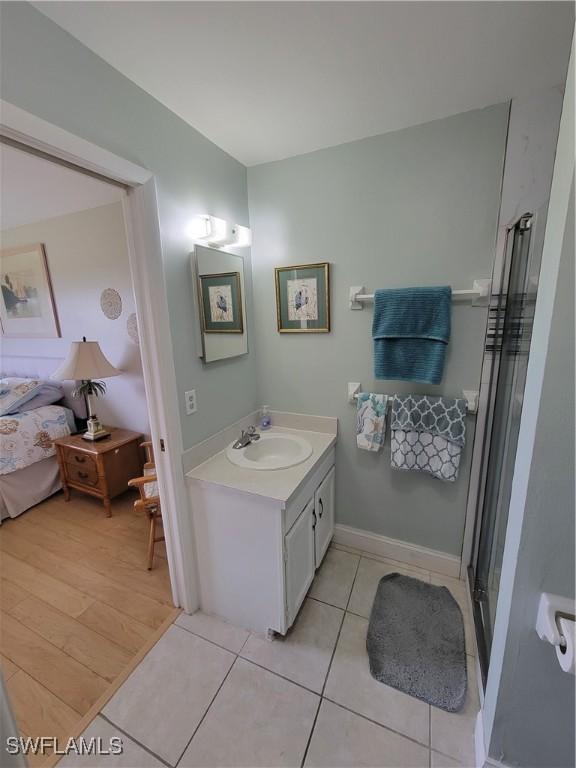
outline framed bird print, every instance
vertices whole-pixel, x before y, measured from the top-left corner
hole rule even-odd
[[[277,327],[279,333],[324,332],[330,332],[329,269],[328,262],[315,264],[275,268]]]
[[[199,276],[200,305],[201,309],[202,325],[204,333],[243,333],[243,319],[240,272],[229,272],[228,273],[204,274]]]

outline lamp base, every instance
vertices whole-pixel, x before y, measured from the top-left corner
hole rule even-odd
[[[92,433],[88,431],[81,435],[82,439],[90,441],[96,441],[104,438],[110,436],[111,433],[105,430],[106,429],[102,429],[97,432]]]
[[[111,433],[105,429],[99,421],[94,413],[87,421],[87,431],[80,436],[85,440],[96,441],[108,437]]]

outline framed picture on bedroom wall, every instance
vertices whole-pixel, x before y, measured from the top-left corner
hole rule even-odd
[[[2,335],[8,337],[39,337],[50,338],[61,337],[44,245],[40,243],[28,245],[0,250],[0,283],[1,287],[0,320]]]

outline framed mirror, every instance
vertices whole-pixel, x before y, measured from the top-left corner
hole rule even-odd
[[[207,363],[246,354],[248,349],[245,300],[244,261],[242,256],[204,246],[196,245],[192,257],[192,267],[199,321],[199,355]]]

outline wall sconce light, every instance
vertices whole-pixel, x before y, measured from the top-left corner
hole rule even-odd
[[[251,233],[249,228],[238,225],[232,224],[220,218],[208,215],[199,215],[194,217],[188,228],[188,234],[194,241],[201,242],[218,247],[229,245],[242,247],[251,245]]]
[[[239,225],[233,225],[232,232],[234,236],[233,245],[240,247],[245,247],[251,245],[251,232],[250,228]]]

